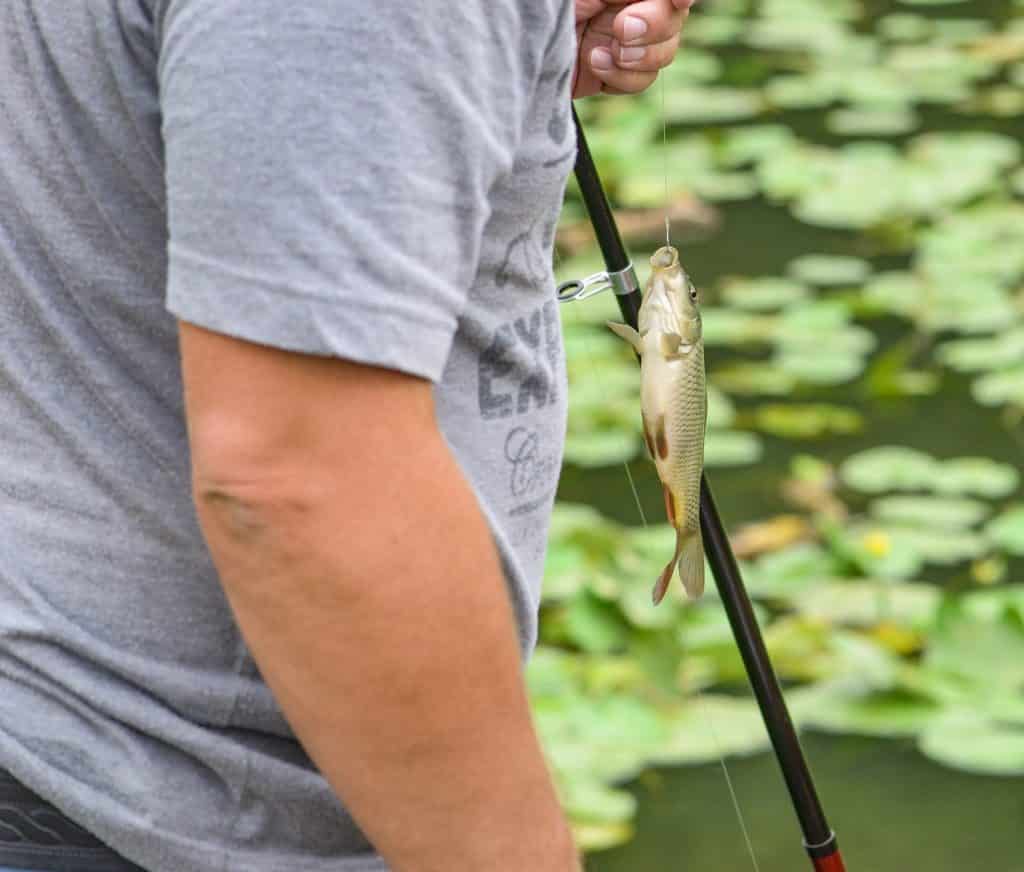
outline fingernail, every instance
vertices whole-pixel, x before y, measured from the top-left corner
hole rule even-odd
[[[620,51],[620,60],[625,63],[635,62],[641,60],[646,55],[646,48],[642,47],[623,47]]]
[[[613,59],[612,55],[608,49],[602,47],[598,47],[592,50],[590,57],[590,61],[592,68],[600,70],[610,70],[613,66]]]
[[[623,30],[625,42],[629,42],[641,37],[646,33],[648,28],[646,21],[635,16],[627,16],[624,21]]]

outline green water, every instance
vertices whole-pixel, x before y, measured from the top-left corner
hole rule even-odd
[[[915,750],[912,742],[809,734],[802,738],[825,810],[839,836],[849,872],[890,872],[898,870],[1022,872],[1018,838],[1024,831],[1024,780],[977,776],[935,765]],[[805,391],[800,397],[856,407],[866,420],[862,433],[800,444],[765,435],[763,459],[754,466],[714,470],[708,475],[728,528],[789,510],[779,492],[793,454],[808,453],[834,463],[860,449],[883,444],[915,445],[939,457],[982,455],[1020,467],[1024,451],[1021,433],[997,411],[972,401],[967,378],[929,366],[941,379],[940,389],[928,396],[890,400],[870,396],[860,385]],[[630,786],[639,800],[635,839],[630,844],[588,856],[590,872],[657,872],[661,870],[739,872],[756,868],[748,856],[720,764],[648,772]],[[780,275],[791,258],[810,251],[870,257],[876,269],[905,268],[907,256],[884,253],[859,234],[816,228],[796,221],[785,208],[758,199],[721,206],[721,229],[709,238],[689,241],[681,246],[687,268],[701,286],[712,287],[724,274]],[[728,762],[761,872],[787,872],[809,868],[790,801],[773,756],[764,754]],[[582,471],[568,466],[562,476],[560,500],[588,502],[619,522],[639,524],[639,512],[622,467]],[[897,11],[1001,21],[1010,7],[1004,2],[978,0],[934,7],[909,7],[890,2],[864,3],[871,15]],[[989,130],[1024,138],[1024,118],[968,118],[935,108],[921,110],[922,130]],[[662,499],[652,464],[640,459],[630,464],[645,514],[660,519]],[[787,124],[803,137],[832,145],[839,140],[825,131],[819,110],[804,110],[771,119]],[[882,321],[876,325],[882,352],[907,331]],[[953,588],[967,583],[962,567],[928,575]],[[1010,561],[1009,577],[1021,579],[1022,561]],[[645,241],[634,242],[634,249],[646,252]],[[739,412],[752,402],[737,400]]]
[[[812,735],[803,740],[830,822],[836,831],[849,872],[981,872],[1021,872],[1024,860],[1020,855],[1020,836],[1024,828],[1024,788],[1019,779],[970,776],[943,768],[924,760],[908,743]],[[745,872],[753,869],[719,765],[652,772],[635,785],[640,802],[638,837],[625,847],[589,856],[587,872],[639,872],[643,870],[677,872]],[[761,872],[791,872],[810,868],[778,768],[770,754],[729,762],[729,768]]]

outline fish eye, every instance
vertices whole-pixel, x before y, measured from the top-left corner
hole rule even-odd
[[[689,295],[692,302],[697,302],[698,296],[698,292],[695,288],[691,287],[689,291]]]

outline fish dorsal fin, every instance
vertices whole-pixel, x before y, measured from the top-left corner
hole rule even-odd
[[[615,334],[626,341],[633,347],[637,354],[642,354],[642,340],[640,334],[633,328],[627,324],[608,321],[607,325]]]

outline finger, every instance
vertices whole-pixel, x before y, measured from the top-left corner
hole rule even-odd
[[[648,46],[622,46],[616,41],[611,44],[610,49],[616,66],[622,69],[649,72],[655,72],[668,66],[673,62],[680,40],[681,35],[677,34],[671,38],[661,43]]]
[[[637,93],[646,89],[656,79],[656,72],[620,68],[615,63],[611,52],[608,48],[598,47],[592,51],[589,59],[591,68],[595,77],[602,83],[604,92],[614,92],[630,94]]]
[[[690,10],[676,8],[670,0],[641,0],[632,3],[616,14],[613,25],[614,36],[621,44],[630,46],[653,45],[670,39],[681,31],[684,19],[688,16]]]

